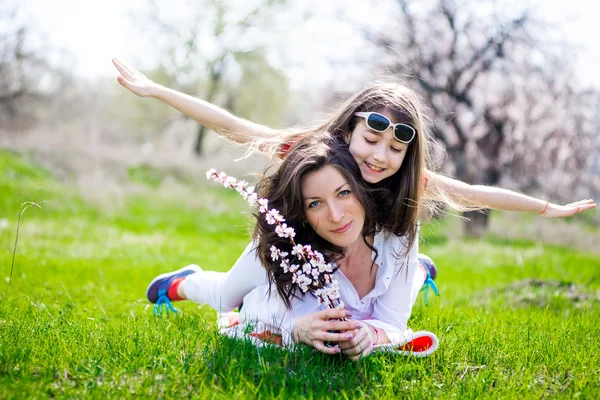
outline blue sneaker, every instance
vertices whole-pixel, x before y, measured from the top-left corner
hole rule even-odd
[[[439,297],[439,291],[434,281],[437,276],[437,269],[432,259],[425,255],[419,253],[418,260],[420,264],[425,270],[427,274],[427,277],[420,291],[424,291],[424,301],[426,306],[428,306],[428,292],[431,288],[435,294]]]
[[[148,286],[146,291],[146,295],[149,301],[155,304],[153,311],[153,315],[158,316],[162,315],[163,306],[164,304],[168,316],[169,311],[178,312],[171,304],[171,300],[168,296],[168,292],[169,288],[174,281],[185,278],[187,276],[203,270],[196,265],[190,265],[176,271],[162,274],[153,279]]]

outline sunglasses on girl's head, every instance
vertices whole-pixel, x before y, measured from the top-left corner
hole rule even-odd
[[[374,112],[356,112],[354,115],[365,119],[367,127],[376,132],[383,132],[392,127],[395,139],[403,143],[410,143],[416,135],[416,130],[409,125],[401,123],[393,124],[388,118],[381,114]]]

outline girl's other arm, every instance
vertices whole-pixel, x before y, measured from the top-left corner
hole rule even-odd
[[[237,117],[224,109],[208,102],[162,86],[152,81],[138,71],[129,67],[116,58],[111,61],[120,73],[117,79],[122,86],[138,96],[155,98],[171,106],[199,123],[236,142],[242,144],[251,142],[253,138],[266,138],[276,135],[275,131],[268,127]]]
[[[568,217],[584,211],[592,209],[596,207],[595,203],[592,199],[583,200],[564,205],[555,204],[548,201],[539,199],[509,190],[495,187],[479,185],[471,185],[458,180],[447,177],[428,171],[427,176],[429,180],[426,190],[436,186],[441,189],[451,202],[469,207],[478,207],[495,209],[507,211],[535,212],[545,217],[552,218]]]

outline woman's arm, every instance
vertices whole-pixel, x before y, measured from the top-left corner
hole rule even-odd
[[[251,242],[228,272],[204,271],[187,276],[183,284],[183,290],[186,297],[194,302],[208,305],[220,312],[228,312],[240,306],[244,297],[257,287],[268,284],[267,274],[257,257],[255,249],[255,243]]]
[[[205,101],[165,87],[152,81],[138,71],[125,65],[116,58],[111,61],[120,73],[117,79],[122,86],[138,96],[155,98],[171,106],[201,124],[234,141],[242,144],[251,142],[253,138],[267,138],[278,134],[273,129],[238,117],[215,105]]]
[[[583,200],[568,204],[563,206],[538,199],[516,192],[510,190],[494,187],[479,185],[472,185],[438,174],[427,171],[428,183],[425,190],[431,190],[435,187],[439,187],[449,198],[449,200],[457,204],[469,207],[475,207],[488,208],[508,211],[535,212],[547,218],[557,218],[571,216],[581,212],[597,207],[593,200]]]

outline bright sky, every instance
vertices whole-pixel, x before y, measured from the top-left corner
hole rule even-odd
[[[38,28],[44,31],[48,41],[63,47],[73,54],[75,63],[75,72],[86,77],[115,75],[110,59],[116,56],[138,67],[144,67],[151,62],[152,48],[145,48],[135,40],[136,34],[131,15],[143,4],[144,0],[23,0],[27,5],[29,17],[36,21]],[[578,64],[578,73],[583,84],[593,84],[600,89],[600,77],[595,66],[600,65],[600,48],[597,44],[597,40],[600,36],[600,3],[595,0],[572,0],[568,2],[560,0],[531,0],[531,4],[538,7],[539,11],[545,14],[549,21],[561,25],[568,40],[582,47]],[[322,29],[318,40],[320,46],[315,45],[294,47],[294,51],[301,50],[306,52],[306,59],[311,60],[323,59],[323,52],[331,53],[330,49],[340,50],[340,41],[347,37],[335,29],[331,29],[324,37]],[[289,33],[303,43],[313,42],[314,36],[301,39],[302,31],[298,26]],[[331,3],[321,3],[322,7]],[[315,68],[319,63],[313,63]]]

